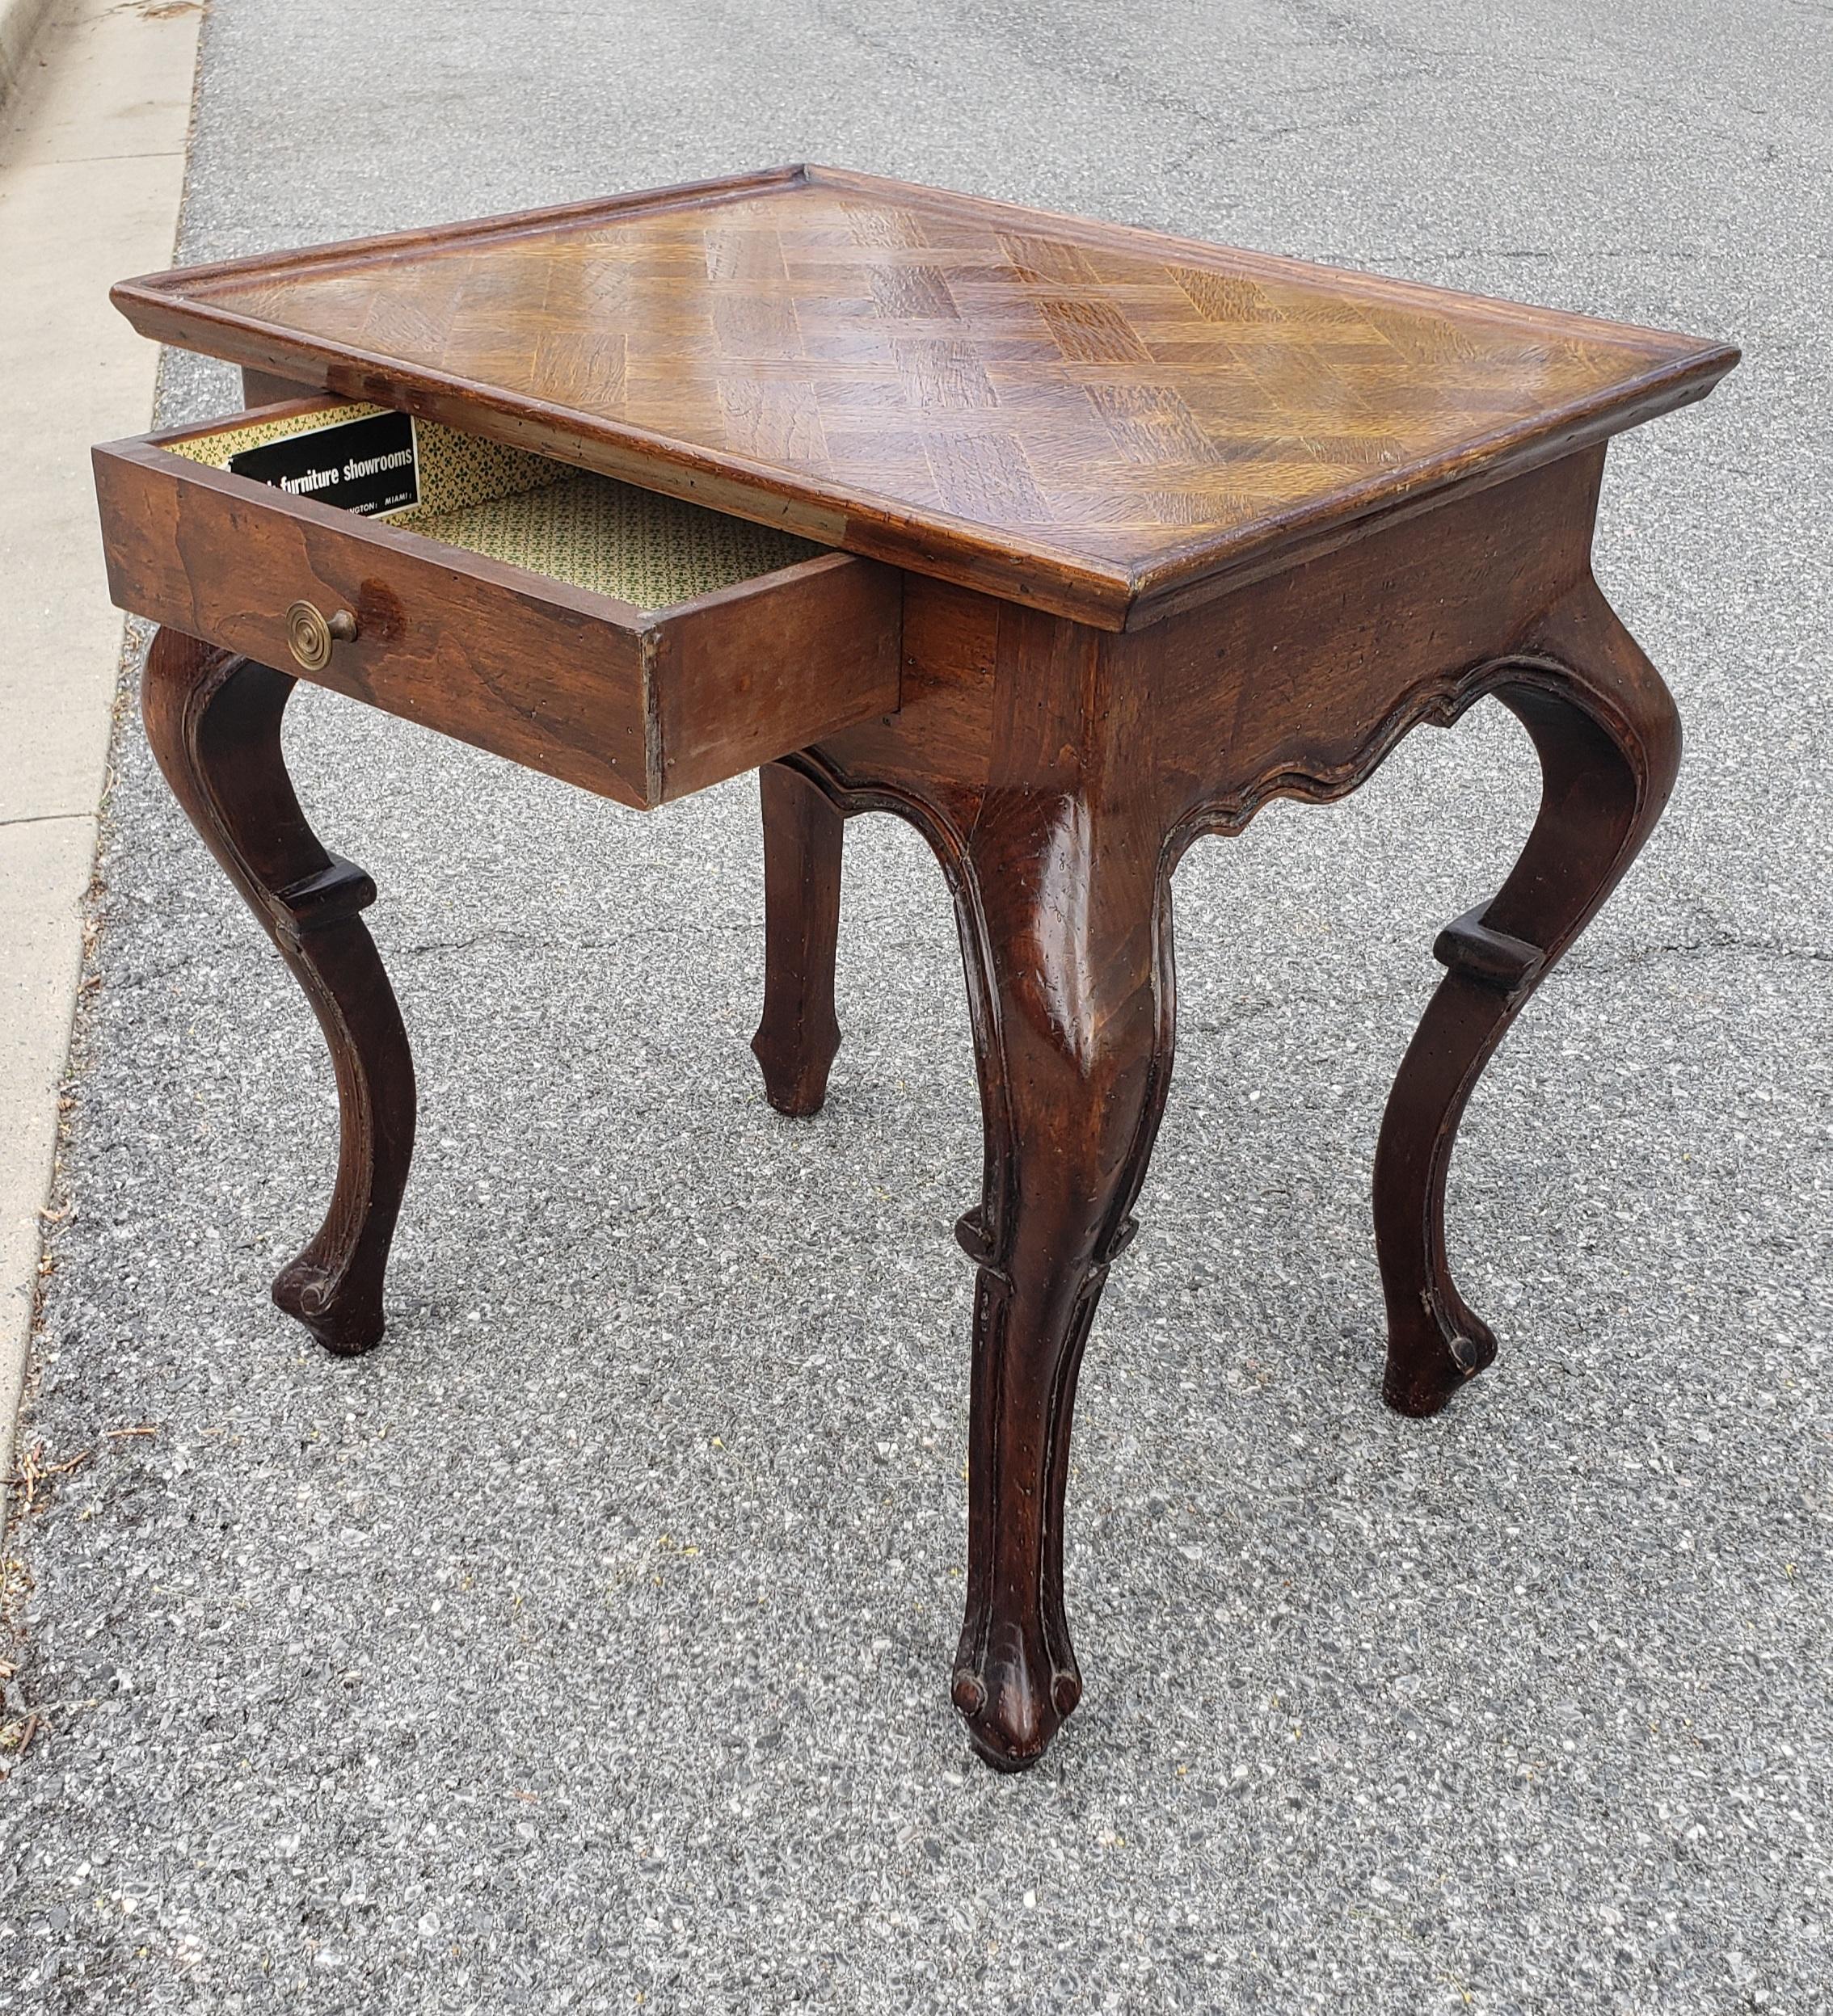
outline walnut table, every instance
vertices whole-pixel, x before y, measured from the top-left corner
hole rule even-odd
[[[1705,394],[1737,360],[1725,345],[1321,268],[831,170],[799,168],[149,277],[115,293],[138,330],[239,364],[252,411],[95,452],[114,596],[161,625],[145,672],[145,723],[171,787],[310,996],[336,1063],[342,1148],[328,1216],[273,1294],[335,1352],[360,1352],[381,1336],[383,1273],[415,1127],[412,1066],[394,995],[359,914],[375,889],[308,829],[281,764],[280,713],[301,676],[640,809],[761,768],[769,979],[756,1050],[776,1107],[814,1113],[839,1040],[832,994],[843,819],[866,809],[903,814],[931,842],[954,896],[977,1050],[986,1141],[983,1193],[958,1230],[979,1271],[972,1353],[968,1595],[952,1695],[981,1754],[1005,1769],[1034,1761],[1081,1694],[1060,1591],[1064,1484],[1077,1366],[1109,1267],[1124,1248],[1172,1068],[1171,872],[1198,835],[1238,832],[1270,797],[1328,800],[1355,789],[1407,731],[1494,695],[1526,725],[1544,773],[1539,819],[1501,891],[1445,928],[1433,950],[1447,970],[1399,1071],[1377,1150],[1373,1215],[1388,1314],[1387,1401],[1425,1416],[1492,1359],[1495,1340],[1448,1277],[1442,1212],[1454,1132],[1476,1078],[1528,995],[1607,897],[1661,814],[1681,745],[1671,697],[1595,585],[1588,559],[1608,436]]]

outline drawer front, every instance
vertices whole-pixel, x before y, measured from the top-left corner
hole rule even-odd
[[[897,572],[847,554],[824,554],[658,612],[646,610],[170,453],[155,436],[96,448],[95,461],[111,593],[120,607],[630,805],[652,807],[897,708],[901,596]],[[329,625],[329,651],[321,664],[303,662],[293,648],[295,605],[306,604]]]

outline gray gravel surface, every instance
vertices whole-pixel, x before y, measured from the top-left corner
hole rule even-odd
[[[267,1276],[317,1222],[334,1147],[331,1078],[303,1003],[124,732],[105,857],[102,934],[27,1445],[90,1458],[13,1531],[11,1576],[24,1639],[8,1719],[41,1720],[0,1795],[0,2009],[69,2011],[1089,2010],[1807,2012],[1831,2006],[1827,1387],[1831,1090],[1827,229],[1833,11],[1806,0],[994,4],[217,0],[208,23],[183,253],[195,259],[810,157],[1738,339],[1748,360],[1711,402],[1622,443],[1607,486],[1599,574],[1680,696],[1689,755],[1674,809],[1637,871],[1491,1070],[1466,1126],[1452,1212],[1463,1285],[1505,1338],[1499,1366],[1432,1424],[1386,1415],[1367,1196],[1380,1100],[1433,977],[1432,932],[1496,883],[1532,811],[1528,746],[1497,709],[1410,743],[1345,807],[1279,807],[1180,871],[1181,1055],[1138,1240],[1110,1282],[1082,1384],[1067,1579],[1089,1693],[1043,1770],[1001,1781],[970,1761],[946,1696],[959,1603],[969,1270],[946,1235],[979,1175],[971,1060],[945,892],[915,835],[886,820],[849,829],[841,1057],[828,1111],[798,1126],[767,1110],[746,1047],[761,983],[755,787],[740,781],[646,820],[309,691],[289,744],[320,830],[381,885],[373,919],[418,1047],[423,1113],[384,1349],[335,1364],[267,1306]],[[181,363],[166,375],[169,416],[223,409],[225,373]]]

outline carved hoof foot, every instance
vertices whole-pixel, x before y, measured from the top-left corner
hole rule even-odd
[[[958,1666],[953,1679],[952,1698],[975,1752],[992,1769],[1009,1774],[1030,1769],[1040,1760],[1058,1729],[1079,1702],[1081,1690],[1081,1675],[1072,1669],[1035,1671],[1022,1653],[1016,1657],[989,1656],[984,1673]]]
[[[379,1296],[351,1293],[348,1281],[340,1282],[303,1256],[289,1264],[274,1279],[272,1290],[272,1301],[282,1311],[301,1323],[325,1349],[336,1355],[352,1357],[369,1351],[382,1339],[386,1325]]]
[[[1391,1339],[1383,1390],[1384,1403],[1393,1411],[1410,1417],[1422,1418],[1439,1413],[1469,1381],[1494,1362],[1498,1353],[1497,1339],[1485,1323],[1465,1309],[1455,1319],[1423,1312],[1417,1338]]]
[[[761,1028],[751,1045],[762,1071],[767,1101],[774,1110],[789,1117],[810,1117],[819,1112],[824,1103],[831,1068],[841,1044],[837,1026],[832,1032],[831,1041],[799,1046],[782,1042]]]

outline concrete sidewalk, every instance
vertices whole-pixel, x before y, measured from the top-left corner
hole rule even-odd
[[[17,84],[0,107],[0,267],[7,294],[0,320],[0,440],[6,443],[6,481],[0,486],[0,577],[7,585],[5,647],[0,653],[0,1453],[11,1463],[13,1412],[23,1368],[82,946],[82,905],[91,877],[121,649],[122,618],[109,604],[100,558],[87,451],[92,442],[143,429],[150,414],[156,357],[107,304],[112,281],[169,262],[181,192],[200,7],[64,0],[26,49],[27,9],[11,7],[4,19]]]
[[[17,91],[28,69],[38,66],[43,61],[37,49],[39,33],[51,9],[51,0],[0,0],[0,107],[5,107]]]
[[[969,1761],[946,1698],[959,1602],[969,1273],[947,1233],[980,1177],[975,1088],[946,890],[913,835],[871,819],[849,830],[838,1066],[828,1111],[799,1126],[765,1108],[746,1045],[759,1001],[761,909],[754,787],[744,781],[641,819],[314,691],[296,702],[287,747],[314,823],[380,885],[372,919],[415,1045],[423,1105],[383,1349],[334,1364],[267,1305],[267,1277],[318,1223],[335,1147],[331,1077],[305,1003],[125,733],[103,848],[103,926],[27,1434],[63,1471],[16,1529],[11,1740],[38,1719],[0,1794],[0,2010],[441,2016],[516,2011],[1266,2011],[1266,2016],[1818,2016],[1833,1977],[1833,1603],[1828,1589],[1833,1309],[1833,730],[1824,660],[1833,569],[1825,375],[1833,18],[1785,3],[1246,0],[1245,5],[629,0],[619,6],[217,0],[206,27],[182,251],[197,259],[808,157],[1737,339],[1747,361],[1706,406],[1642,431],[1612,453],[1598,556],[1601,579],[1678,692],[1688,752],[1674,806],[1637,870],[1510,1039],[1466,1122],[1450,1211],[1461,1286],[1502,1336],[1499,1366],[1434,1423],[1384,1414],[1367,1181],[1382,1096],[1435,978],[1433,934],[1497,884],[1532,815],[1531,755],[1498,709],[1408,743],[1349,804],[1271,809],[1241,840],[1195,849],[1176,880],[1180,1055],[1138,1236],[1109,1284],[1078,1394],[1066,1579],[1087,1697],[1039,1773],[999,1781]],[[173,420],[232,405],[232,374],[183,362],[163,381]]]

